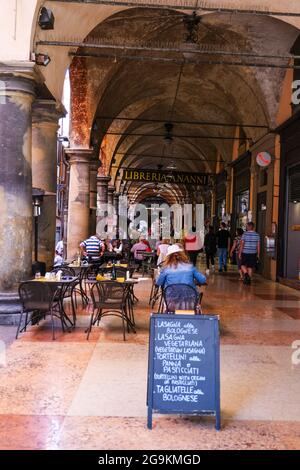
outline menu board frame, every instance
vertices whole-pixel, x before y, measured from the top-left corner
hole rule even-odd
[[[150,317],[150,333],[149,344],[148,367],[147,405],[148,409],[147,426],[152,430],[152,417],[153,413],[166,414],[195,415],[210,415],[215,416],[215,426],[216,430],[221,430],[220,391],[220,344],[219,319],[219,315],[197,315],[175,314],[160,314],[152,313]],[[154,391],[157,384],[154,376],[158,369],[161,365],[155,354],[155,347],[157,343],[156,334],[157,322],[161,320],[165,320],[172,322],[177,322],[182,320],[188,324],[190,322],[197,323],[197,327],[201,332],[201,323],[206,322],[206,328],[208,328],[210,333],[209,337],[206,341],[205,348],[209,347],[213,364],[209,364],[213,369],[208,370],[213,374],[214,380],[212,380],[210,393],[212,394],[210,398],[213,405],[210,409],[203,409],[203,406],[195,405],[193,410],[182,401],[180,405],[176,402],[171,402],[161,407],[155,403]]]

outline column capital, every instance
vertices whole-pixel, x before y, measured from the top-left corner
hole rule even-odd
[[[36,100],[33,104],[32,110],[33,112],[32,120],[34,125],[38,125],[47,123],[48,124],[53,124],[57,125],[60,118],[65,117],[67,113],[63,105],[53,100]]]
[[[64,150],[67,157],[68,161],[70,165],[75,164],[83,163],[88,164],[90,164],[94,156],[94,149],[77,149],[72,148]]]
[[[111,181],[111,177],[109,176],[107,176],[97,175],[97,184],[102,185],[107,185],[108,187],[108,183]]]
[[[44,83],[44,79],[38,67],[32,62],[27,61],[21,62],[14,61],[12,62],[4,62],[0,63],[0,94],[6,96],[11,96],[17,93],[23,93],[35,97],[36,93],[36,85]]]

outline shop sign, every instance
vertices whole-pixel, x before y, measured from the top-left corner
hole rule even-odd
[[[215,176],[214,174],[206,173],[197,173],[158,171],[154,170],[142,169],[126,169],[123,173],[123,180],[128,181],[140,182],[165,183],[183,184],[187,185],[204,186],[212,186],[214,182]]]
[[[261,152],[257,154],[256,159],[257,164],[261,167],[265,167],[269,166],[272,161],[272,156],[267,152]]]

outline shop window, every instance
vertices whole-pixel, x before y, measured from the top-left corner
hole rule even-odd
[[[289,202],[295,203],[299,203],[300,201],[300,165],[297,165],[297,166],[291,169],[289,173],[290,177],[289,190]]]
[[[286,213],[286,225],[287,233],[285,267],[285,277],[292,279],[299,279],[300,245],[300,165],[295,165],[297,166],[290,167],[288,171],[288,201]]]
[[[225,219],[226,212],[225,207],[226,209],[226,203],[225,199],[224,199],[217,201],[217,216],[219,220],[220,221],[224,221]]]
[[[244,229],[245,231],[248,220],[249,205],[250,195],[249,189],[240,193],[236,196],[236,227],[240,227]]]

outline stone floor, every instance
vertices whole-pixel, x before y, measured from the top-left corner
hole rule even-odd
[[[177,416],[164,417],[154,415],[153,431],[146,430],[146,386],[149,309],[148,302],[150,281],[141,281],[136,287],[136,294],[140,300],[136,306],[137,334],[130,334],[125,344],[122,340],[120,321],[107,318],[100,327],[95,327],[88,342],[84,332],[90,313],[79,309],[78,326],[72,333],[62,333],[57,326],[57,339],[53,343],[48,321],[42,325],[32,327],[17,340],[13,341],[14,327],[0,327],[1,354],[0,359],[0,449],[241,449],[300,449],[300,365],[292,363],[293,341],[300,341],[300,292],[256,277],[251,287],[243,285],[233,270],[225,274],[212,274],[204,291],[203,305],[204,313],[220,315],[221,339],[221,384],[222,432],[215,431],[213,419]]]

